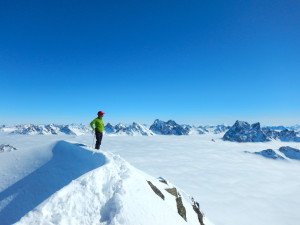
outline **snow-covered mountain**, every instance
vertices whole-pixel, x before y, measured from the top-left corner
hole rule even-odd
[[[166,122],[156,119],[152,125],[150,126],[150,130],[156,134],[165,135],[188,135],[191,131],[191,126],[185,125],[182,126],[182,125],[177,124],[174,120],[170,120]]]
[[[226,125],[222,124],[221,125],[211,126],[213,125],[201,126],[198,128],[202,128],[205,134],[206,133],[211,133],[218,134],[223,133],[229,130],[230,128],[231,127]]]
[[[224,134],[223,139],[223,140],[227,141],[246,142],[263,142],[270,141],[270,139],[262,130],[260,126],[260,123],[255,123],[251,125],[248,123],[243,121],[239,121],[237,120],[233,126]]]
[[[267,158],[273,159],[277,159],[286,160],[287,158],[290,159],[300,160],[300,150],[287,146],[283,146],[285,147],[281,147],[277,150],[270,149],[264,150],[257,152],[253,152],[254,153],[252,154],[260,155]],[[243,152],[248,153],[252,153],[252,152],[246,151]]]
[[[283,146],[285,147],[280,147],[279,150],[281,152],[288,158],[293,159],[300,160],[300,150],[298,149],[287,146]]]
[[[299,133],[300,131],[300,125],[288,126],[284,126],[280,125],[282,126],[270,126],[264,127],[270,129],[270,130],[281,131],[286,129],[296,131],[294,132]]]
[[[166,180],[162,178],[157,179],[135,168],[119,156],[112,153],[100,151],[94,151],[82,144],[73,144],[63,141],[59,141],[48,147],[24,151],[6,152],[0,159],[0,171],[6,171],[2,175],[0,189],[0,217],[1,225],[15,224],[19,225],[38,224],[61,224],[84,225],[96,224],[111,225],[154,225],[212,225],[200,209],[200,204],[183,191]],[[9,166],[15,164],[18,159],[18,167]],[[23,154],[20,161],[19,157],[18,152]],[[36,163],[27,163],[32,161]]]
[[[274,159],[278,159],[285,160],[285,158],[275,152],[274,150],[270,149],[265,149],[267,150],[263,150],[258,152],[253,152],[252,154],[260,155],[266,158]],[[252,152],[245,151],[245,153],[250,153]]]
[[[116,135],[120,135],[139,136],[151,136],[155,134],[145,126],[135,122],[134,121],[131,125],[127,126],[121,123],[118,124],[114,126],[112,124],[108,123],[105,127],[105,133],[111,135],[109,134]]]
[[[185,124],[178,124],[173,119],[166,122],[156,119],[149,129],[146,125],[144,125],[134,122],[132,124],[126,125],[121,123],[114,125],[108,122],[105,126],[105,135],[136,136],[151,136],[156,134],[161,135],[186,135],[219,134],[225,133],[223,140],[242,142],[265,142],[274,139],[284,141],[300,141],[300,126],[298,125],[288,127],[282,126],[270,126],[261,128],[260,123],[256,123],[251,125],[249,123],[242,121],[238,121],[231,127],[223,124],[214,126],[213,125],[197,126]],[[43,125],[25,124],[23,125],[10,126],[0,125],[0,131],[2,132],[14,134],[35,135],[56,135],[60,134],[73,135],[77,135],[92,134],[93,132],[89,126],[72,124],[68,125],[57,125],[53,124]]]
[[[270,129],[270,127],[267,127],[261,128],[260,123],[255,123],[251,125],[248,123],[244,121],[239,121],[237,120],[233,126],[227,131],[223,137],[223,140],[227,141],[244,142],[266,142],[271,140],[274,139],[287,142],[292,141],[296,142],[300,141],[300,137],[298,137],[296,132],[293,130],[284,129],[284,127],[280,127],[280,128],[279,131],[274,129]],[[281,128],[284,130],[280,130]]]
[[[8,144],[0,144],[0,153],[3,152],[8,152],[13,151],[18,149]]]
[[[1,128],[1,131],[5,132],[9,132],[11,134],[36,135],[56,135],[61,134],[74,135],[91,134],[92,132],[91,128],[87,126],[81,125],[58,125],[52,124],[44,125],[24,124],[25,125],[20,125],[9,127],[5,127],[5,126]]]

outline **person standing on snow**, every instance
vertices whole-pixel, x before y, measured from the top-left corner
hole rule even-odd
[[[95,131],[96,140],[95,149],[100,149],[100,147],[103,135],[104,128],[104,124],[102,119],[104,114],[104,112],[100,111],[98,113],[98,117],[93,120],[90,124],[91,128]],[[94,129],[94,125],[95,123],[95,127]]]

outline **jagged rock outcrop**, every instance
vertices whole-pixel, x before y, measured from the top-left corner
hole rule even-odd
[[[227,131],[223,137],[223,140],[227,141],[244,142],[263,142],[270,141],[270,138],[264,133],[260,127],[260,123],[255,123],[251,125],[248,123],[243,121],[239,121],[237,120],[233,126]]]
[[[147,182],[151,188],[154,192],[156,194],[161,198],[162,198],[164,201],[165,197],[159,189],[149,181],[147,181]]]
[[[188,135],[191,130],[192,129],[188,126],[182,126],[176,123],[175,121],[171,120],[170,120],[166,122],[156,119],[152,125],[150,126],[150,130],[156,134],[167,135]]]
[[[191,198],[193,209],[197,215],[198,216],[198,220],[200,224],[201,225],[205,225],[203,221],[203,217],[204,217],[203,213],[200,211],[200,207],[199,203],[194,200],[194,198]]]
[[[188,205],[186,200],[178,190],[177,188],[170,184],[163,178],[160,177],[158,180],[164,185],[159,187],[154,185],[153,186],[153,182],[147,181],[149,185],[154,192],[158,196],[165,201],[172,196],[175,198],[175,201],[173,200],[176,205],[177,211],[180,216],[186,221],[188,222],[190,218],[188,218],[187,211],[187,207],[190,207],[195,214],[193,215],[198,219],[198,223],[201,225],[205,225],[204,220],[204,216],[200,209],[200,207],[199,203],[195,201],[193,197],[189,197],[188,201]],[[164,192],[165,194],[161,193]],[[167,195],[169,194],[170,196]]]

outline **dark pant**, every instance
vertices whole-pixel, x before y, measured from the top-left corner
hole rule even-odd
[[[100,149],[100,147],[102,139],[103,133],[96,130],[95,132],[96,140],[95,149]]]

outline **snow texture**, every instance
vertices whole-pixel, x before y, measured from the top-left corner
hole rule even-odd
[[[149,179],[143,175],[145,181],[149,180],[160,189],[168,199],[170,195],[163,190],[166,186],[160,186],[153,177],[164,177],[170,183],[176,184],[181,195],[188,196],[184,194],[186,192],[193,196],[200,204],[201,211],[216,224],[229,225],[252,225],[254,221],[256,225],[264,225],[268,224],[277,225],[294,225],[300,223],[299,210],[300,198],[299,191],[300,181],[299,177],[300,165],[298,160],[289,159],[277,149],[283,146],[281,141],[275,139],[268,142],[251,142],[243,143],[223,141],[222,134],[208,133],[204,135],[182,135],[128,136],[105,136],[102,142],[101,149],[119,155],[135,167],[151,175]],[[0,154],[0,193],[40,168],[52,159],[53,155],[52,151],[57,141],[62,140],[76,144],[93,145],[93,138],[92,134],[79,136],[71,135],[9,135],[4,132],[0,134],[0,143],[8,143],[18,149],[18,151],[5,152]],[[251,154],[245,154],[243,151],[258,152],[263,149],[272,149],[278,154],[286,158],[286,160],[271,160]],[[75,179],[74,182],[84,176],[105,168],[109,163],[107,162],[102,166],[90,171]],[[7,205],[16,196],[12,196],[0,201],[1,207]],[[137,183],[132,180],[132,185],[141,190],[139,197],[147,203],[148,199],[142,198],[143,191]],[[152,202],[146,210],[136,212],[149,218],[147,214],[153,206]],[[300,149],[300,142],[289,142],[289,146],[296,149]],[[155,198],[166,203],[152,191],[148,183],[144,183]],[[176,207],[173,203],[175,198],[171,196],[172,202],[170,206],[178,215]],[[134,208],[135,199],[126,202],[131,202]],[[81,206],[80,200],[80,204],[73,204],[74,208]],[[62,204],[67,199],[62,196]],[[154,219],[155,214],[150,213]],[[102,192],[101,188],[98,192]],[[159,225],[165,224],[155,223]]]
[[[167,187],[176,187],[170,183],[163,183],[149,175],[135,168],[119,156],[111,153],[100,151],[93,151],[83,144],[74,144],[64,141],[57,141],[49,147],[44,147],[38,151],[30,150],[23,154],[24,161],[27,157],[35,157],[39,158],[38,154],[46,154],[43,160],[43,164],[32,170],[32,164],[27,164],[23,169],[28,173],[17,181],[0,189],[0,220],[2,225],[16,224],[20,225],[35,224],[58,224],[87,225],[91,224],[114,225],[130,225],[134,224],[147,225],[160,224],[164,225],[185,224],[196,225],[200,224],[197,214],[193,207],[190,197],[177,188],[182,197],[182,202],[186,210],[186,221],[177,213],[176,198],[166,191]],[[147,181],[149,181],[159,189],[166,196],[164,200],[158,197],[152,190]],[[204,224],[213,225],[207,220],[204,216]],[[11,171],[5,176],[12,176],[15,171]]]

